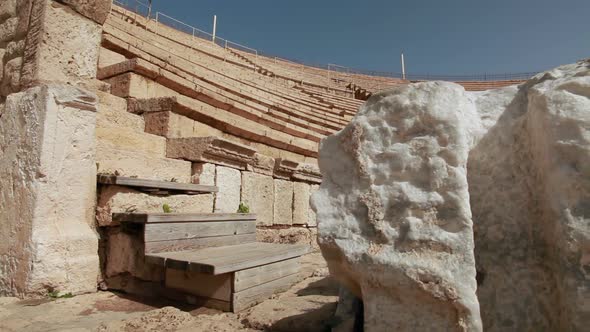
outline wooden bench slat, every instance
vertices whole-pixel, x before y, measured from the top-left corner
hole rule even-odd
[[[163,264],[167,267],[202,273],[213,274],[215,275],[247,269],[280,261],[300,256],[306,254],[309,250],[308,245],[295,245],[264,243],[249,243],[240,245],[219,247],[177,252],[172,252],[151,254],[145,255],[151,257],[150,262]]]
[[[254,221],[224,221],[222,222],[206,222],[184,223],[154,223],[145,225],[144,238],[145,242],[181,240],[217,236],[221,236],[245,234],[251,234],[256,232],[256,225]]]
[[[179,223],[202,222],[240,221],[255,221],[258,215],[254,214],[230,213],[211,213],[207,214],[199,213],[113,213],[112,221],[121,222],[144,223],[144,224],[155,223]]]
[[[218,187],[209,185],[205,185],[167,181],[163,181],[128,177],[112,175],[99,174],[97,177],[97,182],[103,184],[117,185],[142,188],[147,191],[153,190],[165,192],[183,192],[187,194],[218,192]]]
[[[243,234],[223,236],[217,236],[188,239],[183,239],[171,241],[154,241],[145,243],[145,253],[151,253],[174,252],[201,249],[207,247],[215,247],[236,245],[256,242],[256,233],[250,233],[248,234]]]

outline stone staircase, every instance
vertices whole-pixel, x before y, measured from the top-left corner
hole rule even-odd
[[[97,124],[98,199],[96,217],[102,238],[101,253],[106,288],[117,289],[133,293],[154,295],[228,311],[238,312],[290,287],[298,278],[298,257],[307,253],[310,246],[264,243],[256,243],[256,214],[213,213],[213,201],[220,188],[213,185],[195,183],[192,161],[210,158],[205,152],[212,146],[223,149],[226,143],[246,158],[254,158],[253,150],[228,142],[206,138],[190,138],[182,142],[145,132],[145,117],[128,112],[128,100],[98,91],[100,105]],[[232,157],[219,163],[230,164],[236,157]],[[171,213],[162,213],[164,205],[168,205]],[[131,285],[130,278],[140,281]],[[201,174],[200,182],[206,182]],[[170,144],[177,146],[171,150]]]

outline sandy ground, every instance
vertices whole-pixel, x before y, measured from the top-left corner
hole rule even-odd
[[[291,289],[238,314],[226,313],[210,309],[184,306],[162,300],[146,300],[118,293],[104,292],[82,295],[67,299],[58,299],[22,300],[15,298],[0,298],[0,331],[85,331],[115,332],[122,331],[222,331],[329,331],[338,296],[338,285],[328,274],[323,260],[319,254],[313,254],[303,257],[302,275],[306,278],[295,285]]]

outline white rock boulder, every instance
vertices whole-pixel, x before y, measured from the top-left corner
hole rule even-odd
[[[480,126],[474,104],[461,87],[450,83],[430,82],[411,85],[375,95],[365,104],[346,128],[322,141],[319,164],[323,175],[323,182],[318,192],[313,195],[312,204],[318,219],[318,240],[332,274],[364,302],[364,323],[367,331],[429,331],[436,330],[459,331],[480,331],[481,325],[476,290],[473,232],[466,174],[468,154],[475,133]]]

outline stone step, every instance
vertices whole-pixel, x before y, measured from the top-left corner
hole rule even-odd
[[[189,183],[191,176],[191,162],[166,158],[161,158],[145,155],[141,153],[117,149],[99,144],[97,147],[96,158],[98,165],[98,174],[111,174],[120,176],[135,177],[157,180],[170,181],[174,179],[179,182]]]
[[[143,117],[127,112],[127,100],[124,98],[118,97],[109,93],[99,91],[95,91],[99,98],[99,109],[97,117],[97,125],[109,124],[113,124],[128,128],[137,132],[143,132],[145,127]]]
[[[166,139],[163,137],[143,132],[138,132],[123,126],[110,123],[109,124],[101,123],[96,126],[97,146],[104,147],[138,153],[148,156],[158,158],[162,158],[166,156]]]
[[[110,175],[103,175],[99,174],[97,177],[97,182],[101,184],[116,185],[136,188],[138,190],[148,193],[161,195],[180,194],[194,195],[200,193],[207,193],[218,192],[218,188],[216,186],[166,181],[161,181]]]

